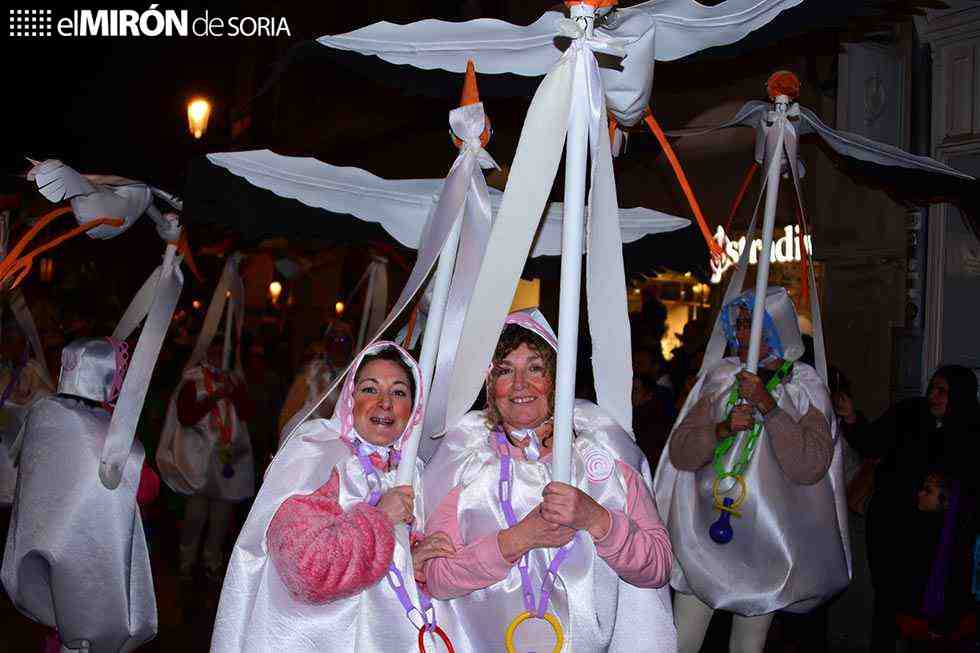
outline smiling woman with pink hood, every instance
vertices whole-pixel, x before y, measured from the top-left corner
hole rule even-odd
[[[672,562],[669,537],[660,520],[650,488],[649,464],[629,435],[597,405],[579,399],[574,406],[571,484],[553,481],[552,440],[557,339],[539,310],[515,311],[507,317],[487,374],[487,409],[468,413],[450,430],[424,472],[429,539],[416,548],[417,556],[447,539],[454,554],[433,556],[424,564],[427,588],[440,603],[439,619],[459,651],[496,653],[505,649],[505,639],[516,646],[505,650],[592,653],[625,653],[639,650],[668,652],[676,649],[667,583]]]
[[[212,641],[212,651],[406,651],[417,646],[418,629],[406,616],[405,603],[417,605],[410,550],[395,534],[397,524],[410,523],[422,515],[422,500],[409,486],[394,487],[402,443],[423,414],[424,396],[418,365],[405,350],[390,342],[378,342],[364,350],[349,370],[332,418],[311,420],[301,426],[272,463],[233,552],[221,596]],[[421,462],[415,471],[415,487],[419,487]]]

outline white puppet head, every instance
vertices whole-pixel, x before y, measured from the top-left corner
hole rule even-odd
[[[794,361],[799,359],[805,352],[795,306],[784,287],[768,287],[763,318],[762,342],[768,349],[768,358],[777,358]],[[747,337],[739,338],[739,333],[747,333],[747,327],[740,322],[746,319],[746,315],[751,316],[755,300],[755,293],[751,290],[742,293],[723,307],[720,318],[728,343],[733,352],[748,346]]]
[[[65,346],[62,352],[62,364],[57,393],[82,398],[102,404],[113,405],[119,395],[129,364],[129,351],[126,343],[112,338],[88,338],[75,341]]]

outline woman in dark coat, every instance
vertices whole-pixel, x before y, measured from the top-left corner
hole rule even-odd
[[[973,544],[977,531],[975,507],[977,444],[980,433],[980,407],[977,400],[977,378],[969,368],[949,364],[938,369],[931,380],[925,397],[905,400],[892,407],[862,433],[852,433],[849,441],[863,457],[880,459],[875,476],[875,487],[868,513],[868,551],[875,602],[872,642],[872,651],[894,651],[898,632],[895,617],[900,613],[922,615],[935,635],[950,634],[973,604],[970,589]],[[949,509],[946,515],[918,511],[917,494],[930,474],[940,474],[946,481]]]

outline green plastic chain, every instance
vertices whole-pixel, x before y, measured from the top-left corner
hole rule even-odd
[[[755,422],[744,441],[737,460],[730,471],[726,472],[724,468],[722,459],[733,447],[738,434],[732,434],[717,444],[714,453],[713,464],[717,477],[743,476],[746,469],[753,456],[762,427],[761,422]],[[771,394],[780,383],[791,373],[793,366],[793,361],[784,361],[765,387],[767,391]],[[740,397],[737,383],[732,389],[726,405],[726,420],[729,416]]]

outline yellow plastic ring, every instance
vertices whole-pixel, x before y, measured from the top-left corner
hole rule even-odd
[[[716,509],[722,510],[733,514],[739,516],[738,510],[747,496],[748,491],[746,482],[742,476],[734,473],[726,473],[717,476],[713,482],[712,491]],[[732,507],[726,507],[719,491],[720,482],[727,478],[733,478],[739,488],[739,494],[733,502]]]
[[[516,653],[513,640],[517,629],[523,622],[535,617],[536,615],[529,611],[524,611],[515,617],[507,628],[505,636],[505,645],[507,653]],[[551,613],[546,613],[542,618],[551,625],[556,637],[556,644],[552,653],[560,653],[564,643],[564,636],[561,624],[558,618]]]

